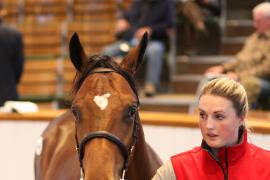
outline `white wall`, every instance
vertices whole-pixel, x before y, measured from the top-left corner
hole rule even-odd
[[[24,121],[26,122],[10,121],[0,121],[0,180],[34,180],[33,168],[34,160],[33,162],[36,141],[43,130],[47,126],[48,122],[30,122]]]
[[[197,128],[174,127],[166,126],[152,126],[146,125],[148,126],[144,126],[144,130],[146,139],[153,148],[159,154],[161,158],[164,162],[170,159],[171,156],[178,153],[189,150],[192,148],[201,144],[201,131]],[[270,150],[270,134],[248,133],[248,141],[253,143],[263,148]]]
[[[0,121],[0,180],[33,180],[33,160],[36,142],[36,141],[48,123],[46,122],[37,122],[27,121],[23,122],[13,121]],[[156,151],[160,156],[163,161],[167,161],[171,155],[187,150],[191,149],[192,147],[200,145],[201,141],[201,137],[199,129],[195,128],[171,127],[155,126],[145,125],[144,128],[146,139],[149,143]],[[252,134],[251,136],[253,143],[270,150],[270,134],[266,135],[258,134]]]

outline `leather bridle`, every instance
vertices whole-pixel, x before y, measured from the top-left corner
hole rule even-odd
[[[138,115],[139,100],[137,92],[133,89],[135,89],[134,87],[132,88],[137,97],[137,110],[135,114],[134,121],[133,130],[133,134],[132,136],[133,140],[130,146],[128,147],[124,144],[120,138],[111,133],[107,131],[98,131],[92,132],[88,134],[79,142],[77,134],[77,126],[75,123],[75,133],[76,149],[78,154],[80,166],[80,180],[84,180],[84,170],[83,163],[84,153],[84,149],[86,144],[93,139],[99,138],[103,138],[108,140],[114,144],[118,147],[124,159],[124,163],[123,165],[121,179],[119,180],[125,180],[125,175],[127,171],[130,158],[134,150],[136,142],[137,142],[139,129],[139,113]],[[90,73],[88,74],[101,73],[116,72],[126,78],[131,87],[133,84],[128,80],[131,78],[127,78],[120,73],[111,69],[107,68],[99,68],[94,70]]]

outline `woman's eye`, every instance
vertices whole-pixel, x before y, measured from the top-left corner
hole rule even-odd
[[[201,119],[206,119],[207,117],[205,113],[201,112],[200,111],[199,115]]]
[[[219,120],[223,120],[225,118],[224,115],[218,114],[216,116],[215,114],[215,119]]]

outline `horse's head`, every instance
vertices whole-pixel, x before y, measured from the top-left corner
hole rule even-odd
[[[85,179],[103,180],[107,179],[113,180],[123,176],[123,171],[126,169],[131,152],[136,141],[139,120],[138,115],[139,100],[132,75],[134,75],[142,61],[147,44],[147,34],[144,35],[140,43],[130,51],[120,64],[115,63],[110,56],[95,55],[88,58],[85,53],[79,39],[78,35],[74,34],[71,39],[70,44],[70,58],[77,71],[74,87],[74,98],[72,104],[72,111],[74,115],[75,127],[75,137],[77,145],[82,173]]]

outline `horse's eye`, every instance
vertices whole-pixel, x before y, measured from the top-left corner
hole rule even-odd
[[[133,117],[138,110],[138,107],[134,106],[132,106],[131,108],[130,106],[128,113],[129,117]]]
[[[80,117],[79,111],[76,109],[78,108],[72,107],[71,110],[75,118],[75,120],[78,120]]]

